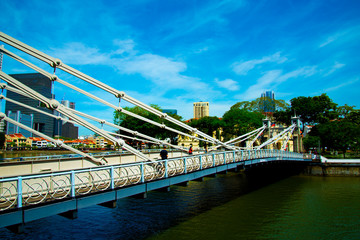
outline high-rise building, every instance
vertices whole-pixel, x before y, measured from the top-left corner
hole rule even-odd
[[[7,116],[12,119],[30,128],[34,127],[33,126],[33,114],[28,115],[20,113],[22,112],[20,111],[13,112],[9,111],[8,110]],[[6,134],[11,134],[20,133],[25,137],[32,137],[33,135],[32,133],[17,126],[8,122],[7,121]]]
[[[162,109],[162,112],[165,113],[173,114],[177,114],[177,110],[175,109]]]
[[[33,114],[33,124],[32,128],[40,132],[49,136],[54,136],[54,131],[55,119],[49,116],[36,112],[25,107],[20,106],[16,104],[6,101],[5,108],[5,112],[8,113],[9,111],[14,112],[20,111],[23,114],[28,115]],[[36,91],[40,94],[48,98],[53,98],[52,91],[52,84],[50,80],[46,77],[41,74],[37,73],[31,73],[29,74],[14,74],[10,76]],[[48,113],[53,114],[53,110],[42,107],[43,104],[37,100],[32,99],[18,94],[11,91],[7,91],[6,96],[9,98],[25,104],[35,108],[38,108]]]
[[[193,102],[193,106],[194,118],[196,119],[201,118],[207,116],[209,116],[209,102],[195,102],[194,104]]]
[[[275,97],[275,93],[272,91],[267,91],[261,94],[262,106],[264,112],[267,113],[271,113],[275,112],[275,101],[274,103]]]
[[[56,127],[58,134],[64,137],[75,139],[79,138],[78,137],[78,127],[71,123],[65,120],[64,121],[60,120],[57,120],[56,123]],[[61,103],[62,104],[66,107],[73,109],[75,109],[75,103],[67,100],[62,100]],[[65,116],[61,116],[64,117],[62,118],[69,119],[69,118]]]

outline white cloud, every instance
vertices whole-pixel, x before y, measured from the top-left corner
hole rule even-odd
[[[130,55],[136,54],[136,51],[134,50],[135,44],[133,40],[131,39],[121,40],[117,39],[113,41],[114,43],[118,48],[114,53],[114,54],[118,54],[121,55],[125,53],[132,54]]]
[[[117,69],[124,73],[131,74],[141,74],[145,78],[150,80],[158,86],[164,90],[173,89],[199,89],[203,88],[208,87],[207,84],[201,82],[198,78],[186,76],[181,74],[182,72],[186,71],[187,67],[186,62],[177,61],[161,56],[153,54],[144,54],[126,58],[115,60]]]
[[[231,79],[226,79],[222,81],[216,78],[215,77],[215,82],[217,83],[219,87],[224,88],[230,91],[235,91],[240,89],[240,88],[237,82]]]
[[[66,43],[63,48],[51,48],[51,55],[62,60],[65,64],[85,65],[98,64],[106,64],[109,59],[109,55],[100,53],[99,49],[85,46],[83,43],[75,42]]]
[[[360,35],[359,33],[360,31],[360,26],[358,25],[347,28],[347,29],[339,31],[326,38],[326,40],[322,42],[319,46],[319,48],[325,47],[326,46],[334,42],[344,43],[350,41],[357,41],[354,39],[358,39]]]
[[[345,66],[346,65],[338,62],[335,62],[335,63],[328,72],[323,75],[326,76],[327,76],[331,74],[337,70]]]
[[[162,28],[168,30],[169,34],[163,39],[175,39],[184,36],[188,35],[193,32],[210,25],[214,28],[218,26],[225,26],[228,22],[226,15],[236,11],[246,5],[246,1],[242,0],[225,0],[221,1],[205,1],[202,3],[198,2],[195,6],[195,11],[186,11],[188,12],[181,11],[181,15],[176,15],[176,21],[172,21],[167,25]],[[196,14],[193,13],[196,12]]]
[[[240,75],[245,75],[257,65],[262,64],[269,62],[274,62],[279,64],[284,62],[288,59],[285,57],[280,56],[280,52],[278,52],[274,54],[269,56],[266,56],[260,59],[255,59],[243,62],[237,62],[232,65],[233,69],[234,72]]]
[[[284,82],[291,78],[294,78],[302,76],[305,77],[309,77],[313,75],[317,72],[316,70],[316,66],[306,66],[290,72],[283,74],[283,70],[272,70],[265,73],[262,77],[258,79],[257,83],[249,87],[244,94],[240,95],[237,95],[236,98],[240,99],[249,100],[254,99],[260,97],[261,93],[265,91],[267,89],[275,89],[279,84]]]
[[[61,59],[65,64],[84,65],[90,65],[94,64],[111,66],[117,68],[121,73],[130,74],[139,74],[143,77],[151,81],[155,84],[157,89],[161,88],[162,89],[161,93],[163,94],[172,89],[180,89],[187,90],[191,92],[198,90],[203,90],[209,93],[214,92],[208,84],[203,82],[198,78],[184,75],[183,72],[187,71],[187,65],[185,62],[176,60],[158,55],[149,53],[141,54],[134,49],[136,43],[131,39],[124,40],[115,40],[113,41],[117,48],[116,50],[110,53],[102,53],[96,48],[88,47],[81,43],[74,42],[65,44],[63,48],[53,48],[51,55]]]
[[[339,84],[339,85],[325,89],[324,88],[323,92],[327,92],[334,91],[345,86],[350,85],[360,80],[358,79],[360,78],[356,78],[354,79],[353,79],[347,82]]]
[[[249,100],[254,99],[260,97],[261,93],[265,90],[263,89],[269,89],[269,88],[273,82],[274,83],[281,75],[282,71],[280,70],[271,70],[273,71],[269,71],[260,78],[258,80],[256,84],[249,87],[245,93],[241,95],[237,95],[236,98],[240,99]]]

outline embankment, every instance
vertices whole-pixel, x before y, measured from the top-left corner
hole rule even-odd
[[[335,159],[331,160],[327,159],[317,163],[312,163],[305,168],[303,174],[307,175],[318,176],[355,176],[359,177],[360,175],[360,160],[358,159]]]

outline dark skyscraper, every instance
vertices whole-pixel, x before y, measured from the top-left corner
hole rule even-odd
[[[10,110],[12,112],[21,111],[21,113],[29,115],[33,113],[33,129],[34,129],[49,136],[54,136],[54,129],[55,119],[40,113],[33,111],[29,109],[7,101],[5,107],[5,111],[6,115]],[[52,98],[52,84],[50,80],[46,77],[38,73],[33,73],[29,74],[15,74],[9,75],[22,83],[36,91],[40,94],[48,98]],[[6,96],[9,98],[28,105],[32,107],[38,108],[53,115],[53,111],[41,106],[40,101],[36,100],[26,97],[10,91],[7,91]]]
[[[271,113],[275,112],[275,104],[274,99],[275,101],[275,95],[273,91],[267,91],[263,93],[262,92],[261,96],[263,108],[263,111],[266,113]]]

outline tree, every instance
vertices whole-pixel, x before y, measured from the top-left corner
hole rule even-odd
[[[320,96],[308,97],[303,97],[303,96],[291,99],[291,109],[293,113],[300,117],[300,119],[304,125],[310,124],[312,125],[318,123],[324,123],[337,118],[339,114],[334,110],[336,110],[337,104],[332,101],[326,94],[321,94]]]
[[[326,94],[321,94],[321,96],[307,97],[302,96],[294,98],[290,100],[291,106],[290,108],[286,108],[275,112],[273,116],[278,121],[288,125],[291,123],[291,117],[295,115],[299,116],[301,121],[303,124],[303,130],[306,125],[312,125],[321,123],[325,123],[331,120],[337,119],[339,117],[339,113],[337,110],[337,104],[332,101]],[[350,109],[346,108],[347,109],[343,111],[344,113]]]
[[[312,148],[317,149],[319,147],[320,143],[320,137],[318,136],[313,136],[309,134],[304,138],[303,139],[303,144],[305,149],[309,151]]]
[[[348,114],[347,119],[347,120],[356,124],[360,127],[360,110],[354,110]]]
[[[359,125],[346,119],[341,120],[337,120],[319,124],[314,127],[310,133],[311,136],[318,136],[320,139],[322,147],[327,147],[334,150],[338,150],[342,151],[345,159],[346,150],[351,149],[355,149],[360,141],[360,130]]]
[[[276,121],[282,123],[286,125],[290,125],[291,123],[291,117],[293,116],[292,111],[289,107],[288,109],[280,110],[278,110],[274,112],[273,117]]]
[[[343,106],[337,107],[336,112],[338,113],[339,117],[344,118],[345,118],[349,117],[352,112],[357,111],[353,108],[356,106],[349,106],[346,104]]]
[[[114,123],[121,126],[129,129],[155,138],[162,139],[170,138],[171,141],[175,144],[178,134],[164,129],[134,117],[130,116],[118,111],[114,111]],[[125,107],[126,110],[156,122],[163,124],[163,123],[167,126],[175,129],[182,130],[179,126],[170,122],[166,121],[155,115],[137,106],[133,107]],[[181,116],[174,114],[170,114],[168,115],[176,119],[181,120],[182,118]],[[151,104],[150,106],[160,111],[163,110],[157,105]],[[130,136],[131,134],[125,132],[121,132],[121,134],[128,135]]]
[[[4,146],[6,140],[4,132],[0,132],[0,143],[1,149],[4,148],[5,144]]]
[[[233,109],[244,109],[253,112],[265,113],[267,109],[278,110],[284,110],[289,108],[289,104],[284,101],[285,100],[280,100],[272,99],[268,97],[261,97],[251,101],[245,101],[239,102],[235,104],[230,108]]]
[[[197,119],[192,119],[188,124],[192,127],[196,128],[202,132],[203,132],[212,137],[215,130],[217,134],[216,137],[217,139],[221,138],[218,135],[220,127],[222,127],[222,121],[217,117],[213,117],[207,116]],[[201,146],[203,142],[200,142],[200,144]]]
[[[225,140],[229,140],[235,136],[240,136],[246,133],[262,126],[262,122],[263,116],[261,113],[255,112],[251,112],[245,109],[233,108],[230,109],[230,110],[226,112],[223,116],[223,136]]]

